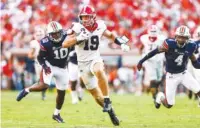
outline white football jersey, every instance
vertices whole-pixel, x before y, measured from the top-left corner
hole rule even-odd
[[[143,35],[142,35],[140,39],[144,47],[143,52],[143,56],[144,56],[150,52],[151,51],[157,48],[158,47],[164,42],[165,38],[163,37],[158,36],[157,40],[153,42],[149,40],[149,35],[147,34]],[[149,61],[157,61],[162,59],[162,61],[164,56],[160,54],[157,55],[149,59]]]
[[[99,44],[104,31],[108,28],[106,26],[103,20],[98,20],[96,21],[98,26],[97,27],[93,32],[88,31],[82,24],[78,23],[73,23],[72,29],[75,33],[77,35],[81,33],[81,31],[87,31],[85,32],[89,33],[89,40],[81,43],[75,46],[75,50],[77,54],[77,57],[78,61],[88,61],[101,58],[100,55],[99,48]]]
[[[40,47],[39,41],[35,40],[32,40],[30,43],[30,48],[36,49],[35,50],[35,56],[34,54],[35,58],[35,61],[37,61],[37,57],[39,53]]]

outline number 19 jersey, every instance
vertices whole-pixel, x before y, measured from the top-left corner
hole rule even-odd
[[[88,61],[101,58],[100,56],[99,47],[100,40],[103,34],[103,33],[107,28],[104,22],[105,21],[99,20],[96,21],[97,25],[97,28],[92,32],[88,31],[82,24],[78,23],[73,23],[72,30],[76,33],[74,34],[78,35],[82,32],[90,33],[89,34],[89,40],[82,42],[78,43],[75,47],[75,50],[77,54],[77,60],[80,61],[85,62],[83,61]]]

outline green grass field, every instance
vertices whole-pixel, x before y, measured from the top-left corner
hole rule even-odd
[[[1,94],[1,128],[108,128],[113,127],[108,115],[102,112],[102,109],[97,105],[89,94],[85,93],[83,101],[76,105],[71,105],[71,98],[69,94],[66,95],[66,98],[61,114],[66,123],[60,124],[51,119],[55,106],[55,101],[56,93],[48,92],[46,101],[42,101],[39,93],[32,93],[22,100],[23,101],[17,102],[15,99],[18,93],[19,92],[12,92],[2,91]],[[197,101],[190,100],[186,97],[176,97],[176,104],[171,110],[167,109],[162,106],[158,110],[154,108],[151,98],[151,96],[144,95],[140,97],[138,97],[131,95],[117,95],[113,94],[111,97],[113,101],[113,105],[117,114],[121,121],[120,128],[200,128],[200,108],[197,107]]]

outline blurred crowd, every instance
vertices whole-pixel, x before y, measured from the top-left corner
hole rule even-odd
[[[164,34],[170,37],[174,35],[174,31],[179,25],[183,24],[188,26],[192,33],[200,24],[200,0],[13,0],[1,0],[0,4],[1,12],[1,29],[1,71],[2,81],[1,86],[4,88],[22,89],[24,85],[30,85],[35,81],[34,74],[35,73],[33,63],[35,62],[25,57],[30,46],[29,43],[33,38],[33,32],[35,27],[38,26],[45,28],[45,25],[50,21],[54,20],[60,22],[63,26],[66,29],[70,27],[72,22],[78,21],[78,14],[81,7],[86,4],[91,4],[96,9],[97,19],[105,20],[105,22],[109,30],[113,30],[120,35],[127,35],[131,40],[132,49],[140,47],[140,36],[146,33],[147,27],[153,24],[157,25]],[[117,69],[121,66],[116,66],[108,68],[109,80],[116,85],[118,85],[118,81],[113,79],[116,74],[122,74],[119,72],[125,72],[130,75],[130,82],[131,84],[134,80],[137,85],[141,84],[141,75],[136,70],[134,66],[132,66],[130,71],[125,68],[127,67],[122,67],[122,69]],[[129,79],[128,77],[118,76],[122,79]],[[15,85],[10,87],[6,85]]]

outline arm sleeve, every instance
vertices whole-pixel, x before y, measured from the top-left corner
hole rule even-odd
[[[47,49],[46,51],[45,47],[43,47],[40,43],[40,48],[39,55],[38,53],[37,59],[40,65],[46,65],[45,62],[47,55]]]
[[[144,57],[142,58],[140,62],[142,63],[145,62],[145,61],[159,53],[160,53],[157,47],[156,49],[155,49],[150,52]]]
[[[192,64],[194,68],[199,69],[200,69],[200,61],[196,60],[197,61],[192,61]]]

